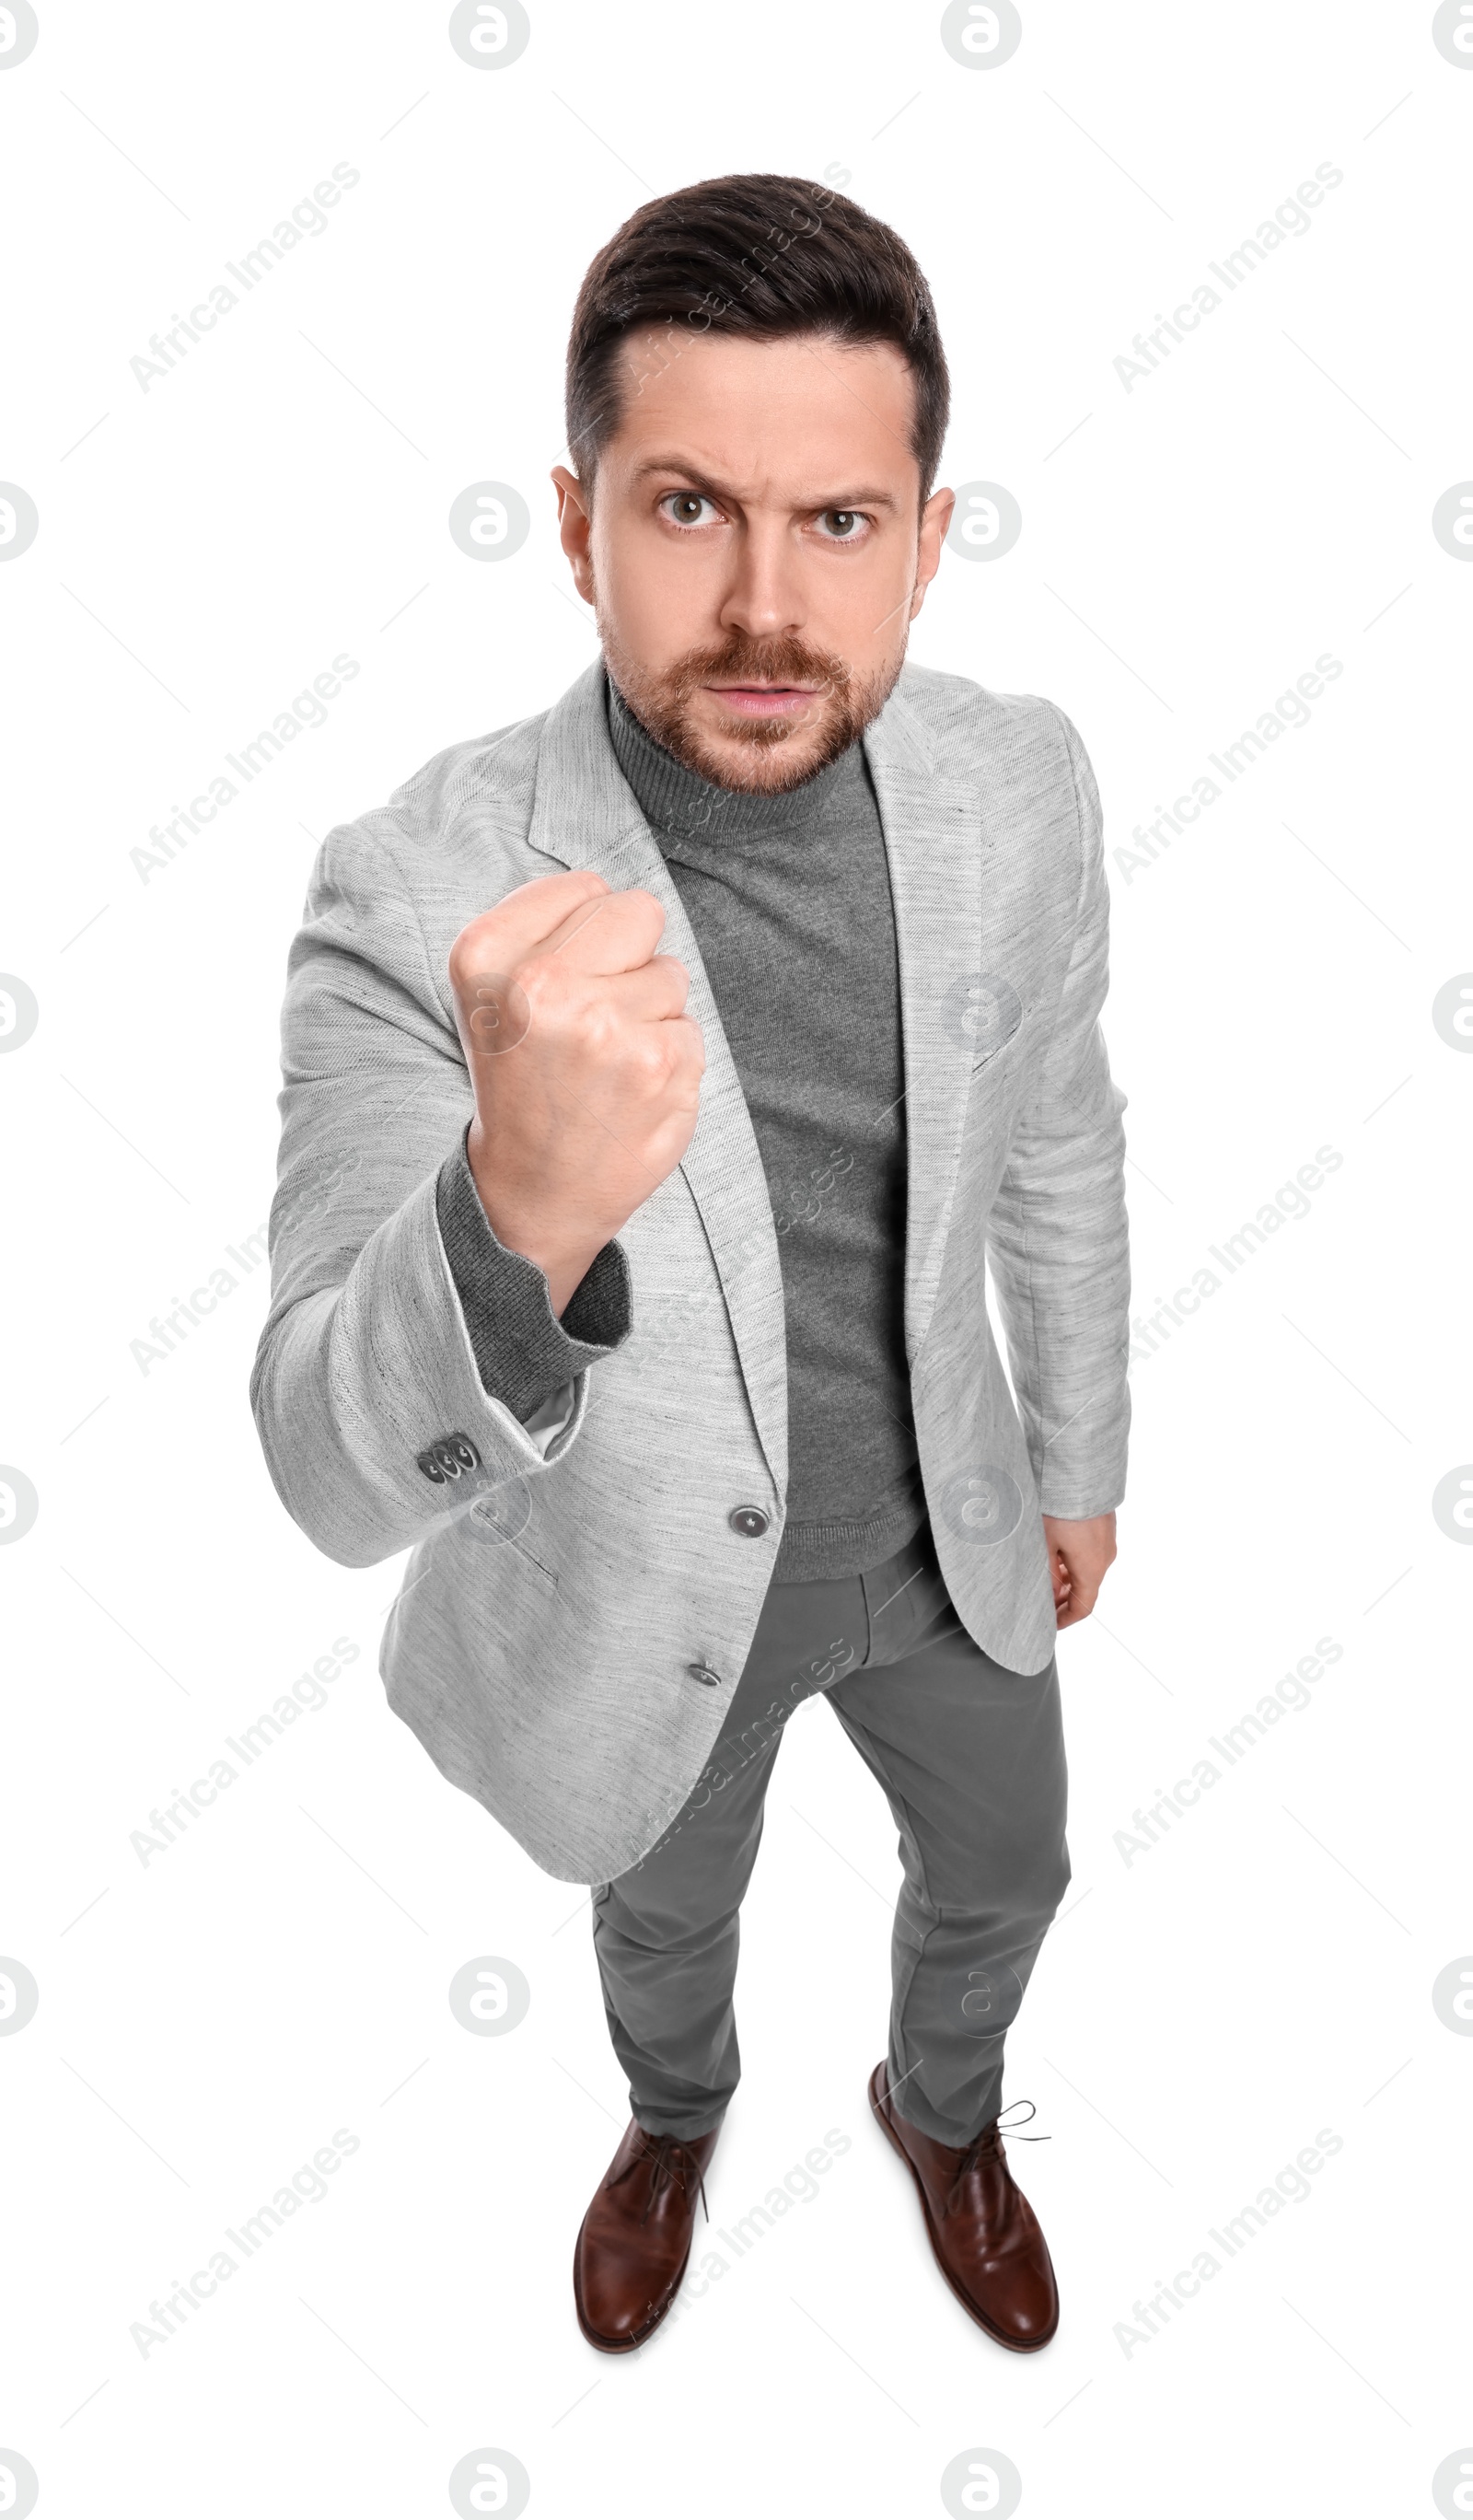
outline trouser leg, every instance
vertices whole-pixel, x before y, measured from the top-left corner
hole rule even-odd
[[[865,1658],[869,1642],[865,1589],[857,1579],[778,1587],[769,1594],[718,1743],[688,1801],[656,1846],[629,1870],[592,1892],[594,1937],[611,2041],[629,2079],[631,2111],[647,2132],[690,2139],[719,2125],[740,2074],[734,1996],[739,1938],[738,1912],[760,1840],[766,1788],[785,1722],[795,1707]]]
[[[828,1691],[836,1715],[886,1793],[899,1830],[903,1874],[892,1944],[893,1995],[888,2070],[901,2114],[939,2142],[964,2145],[999,2112],[1005,2031],[1018,2009],[1042,1941],[1070,1877],[1065,1839],[1066,1774],[1056,1665],[1035,1675],[1015,1675],[990,1659],[960,1627],[888,1666],[851,1672]]]

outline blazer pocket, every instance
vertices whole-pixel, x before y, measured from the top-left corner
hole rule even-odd
[[[998,974],[986,974],[980,983],[974,1017],[975,1025],[974,1038],[978,1054],[973,1063],[973,1074],[998,1058],[1017,1035],[1022,1022],[1023,1009],[1019,996],[1006,979]]]
[[[519,1474],[486,1488],[466,1512],[457,1517],[453,1527],[457,1534],[478,1550],[500,1549],[513,1552],[556,1591],[558,1587],[558,1575],[543,1561],[531,1540],[535,1529],[530,1482]]]

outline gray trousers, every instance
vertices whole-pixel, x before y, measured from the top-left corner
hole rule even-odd
[[[640,1864],[592,1892],[595,1944],[612,2043],[630,2081],[631,2111],[647,2131],[689,2138],[718,2126],[740,2075],[734,2006],[740,1907],[762,1833],[765,1793],[785,1723],[797,1705],[822,1692],[887,1796],[897,1827],[903,1876],[893,1929],[889,2074],[902,2114],[938,2141],[960,2146],[976,2137],[1000,2108],[1004,2037],[1070,1875],[1064,1833],[1066,1778],[1056,1664],[1031,1676],[1006,1671],[976,1645],[952,1608],[927,1527],[883,1566],[856,1577],[771,1588],[717,1747],[682,1811]],[[792,1920],[797,1962],[805,1967],[826,1926],[818,1904]]]

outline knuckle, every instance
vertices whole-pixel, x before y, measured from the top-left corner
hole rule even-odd
[[[615,1012],[607,999],[601,996],[589,1000],[578,1012],[577,1023],[579,1039],[584,1052],[603,1062],[618,1052],[622,1028]]]
[[[512,960],[506,975],[512,984],[522,991],[530,1004],[545,1004],[556,995],[559,974],[551,958],[524,955]]]
[[[452,978],[458,984],[469,976],[473,968],[483,956],[488,936],[494,933],[495,913],[487,913],[469,922],[457,935],[450,949],[449,966]]]
[[[656,1037],[651,1038],[647,1035],[637,1041],[633,1047],[631,1060],[636,1076],[647,1089],[657,1093],[668,1083],[670,1074],[670,1055],[666,1045]]]

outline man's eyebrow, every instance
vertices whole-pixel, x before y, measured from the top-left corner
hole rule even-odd
[[[635,467],[630,477],[634,484],[658,474],[672,474],[717,496],[732,497],[736,494],[705,471],[702,466],[677,454],[659,454],[646,458]],[[798,510],[820,512],[832,508],[883,507],[894,509],[901,504],[890,491],[876,486],[857,488],[840,497],[826,494],[794,502]]]

